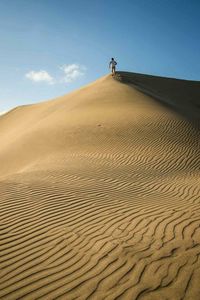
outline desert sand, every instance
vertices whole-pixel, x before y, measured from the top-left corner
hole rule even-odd
[[[56,99],[32,105],[17,107],[0,117],[0,290],[0,299],[67,299],[120,299],[161,300],[200,299],[200,105],[200,82],[181,80],[124,72],[118,72],[115,79],[108,75],[76,91]]]

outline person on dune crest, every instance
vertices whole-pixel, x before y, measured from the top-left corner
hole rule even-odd
[[[112,75],[115,75],[116,73],[116,68],[117,62],[113,59],[115,58],[111,58],[111,60],[109,64],[109,67],[111,70]]]

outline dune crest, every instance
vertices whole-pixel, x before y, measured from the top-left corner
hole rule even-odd
[[[59,98],[38,104],[19,107],[0,117],[0,134],[1,138],[0,161],[1,170],[0,175],[0,299],[142,299],[147,300],[174,299],[189,299],[198,300],[200,293],[200,188],[199,184],[200,138],[199,124],[200,82],[184,81],[119,71],[115,79],[108,75],[81,89]]]

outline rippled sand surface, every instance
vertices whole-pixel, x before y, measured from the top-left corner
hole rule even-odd
[[[0,135],[1,139],[0,160],[0,299],[68,299],[76,299],[179,300],[183,299],[200,300],[200,123],[198,118],[200,103],[200,83],[163,78],[124,72],[118,72],[115,78],[106,76],[81,89],[57,99],[33,105],[19,107],[0,117]]]

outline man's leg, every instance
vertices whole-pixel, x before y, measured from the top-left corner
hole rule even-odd
[[[112,70],[112,75],[115,75],[115,67],[113,65]]]

